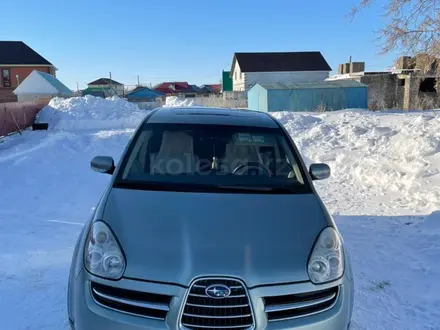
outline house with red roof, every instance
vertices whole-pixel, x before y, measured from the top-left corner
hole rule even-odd
[[[206,88],[209,92],[209,93],[216,94],[220,94],[222,90],[222,85],[220,84],[206,84],[202,86],[202,88]]]
[[[167,96],[192,97],[195,97],[198,93],[196,89],[195,90],[194,85],[187,84],[189,83],[187,82],[164,82],[154,87],[153,90],[154,90]]]
[[[176,96],[186,98],[190,98],[198,96],[207,96],[211,94],[219,94],[221,91],[221,85],[212,84],[210,85],[203,85],[201,88],[196,85],[192,85],[187,82],[163,82],[152,89],[167,96]]]

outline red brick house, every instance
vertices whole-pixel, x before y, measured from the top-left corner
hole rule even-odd
[[[56,67],[51,63],[23,42],[19,41],[0,41],[0,102],[5,102],[16,101],[16,97],[12,92],[33,70],[37,70],[43,72],[56,76]]]

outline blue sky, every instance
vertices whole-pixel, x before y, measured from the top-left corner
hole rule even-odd
[[[383,22],[377,5],[364,11],[352,22],[346,17],[355,0],[317,0],[313,1],[283,0],[264,1],[260,0],[189,1],[107,0],[70,1],[50,0],[15,0],[2,3],[2,27],[0,31],[0,40],[22,40],[50,61],[60,70],[56,74],[69,87],[75,89],[78,82],[80,88],[84,88],[86,83],[103,76],[108,77],[110,70],[114,79],[128,85],[135,85],[139,74],[141,83],[157,83],[163,81],[188,81],[195,84],[219,83],[222,69],[230,69],[233,53],[240,51],[297,51],[320,50],[334,71],[337,65],[348,60],[351,54],[354,61],[366,61],[368,70],[380,70],[391,66],[395,55],[378,55],[379,47],[376,32]]]

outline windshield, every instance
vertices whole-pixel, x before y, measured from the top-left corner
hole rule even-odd
[[[115,184],[125,183],[165,185],[182,184],[207,187],[243,189],[251,189],[296,188],[300,190],[301,186],[305,186],[302,173],[284,132],[280,129],[240,126],[210,125],[180,124],[151,124],[145,123],[138,131],[132,141],[123,160]]]

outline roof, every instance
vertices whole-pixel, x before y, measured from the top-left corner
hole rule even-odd
[[[53,64],[51,63],[23,42],[21,41],[0,41],[0,65],[34,65],[53,66]]]
[[[61,93],[65,95],[73,94],[72,90],[70,89],[66,86],[59,80],[55,77],[54,76],[44,72],[36,71],[36,72],[54,87]]]
[[[47,73],[44,73],[37,70],[33,70],[20,84],[13,92],[14,94],[19,95],[51,95],[66,96],[70,96],[74,93],[60,81],[55,77]]]
[[[207,85],[202,85],[202,88],[206,88],[210,93],[220,93],[222,89],[222,84],[205,84]]]
[[[269,115],[263,112],[249,110],[245,110],[221,108],[186,107],[179,108],[164,108],[160,108],[154,112],[152,116],[145,120],[149,123],[183,124],[195,124],[218,125],[251,126],[256,127],[279,128],[277,122]]]
[[[157,85],[153,88],[154,90],[165,94],[180,93],[194,93],[198,91],[192,87],[194,86],[188,84],[188,82],[164,82],[158,85]],[[174,89],[170,87],[174,84]]]
[[[88,85],[124,85],[112,79],[108,78],[100,78],[92,82],[88,83]]]
[[[297,83],[283,84],[279,83],[269,84],[256,84],[268,90],[283,90],[304,89],[314,89],[337,88],[361,88],[368,87],[367,85],[353,80],[333,80],[329,81],[321,81],[310,83]]]
[[[151,88],[139,86],[125,96],[129,99],[131,98],[136,99],[143,99],[141,98],[149,99],[159,97],[164,95],[164,94],[158,91],[150,89]]]
[[[240,68],[242,72],[281,72],[304,71],[331,71],[331,68],[319,51],[310,51],[306,52],[273,52],[251,53],[235,53],[233,59],[231,70],[232,75],[235,66],[235,62],[238,61]]]

